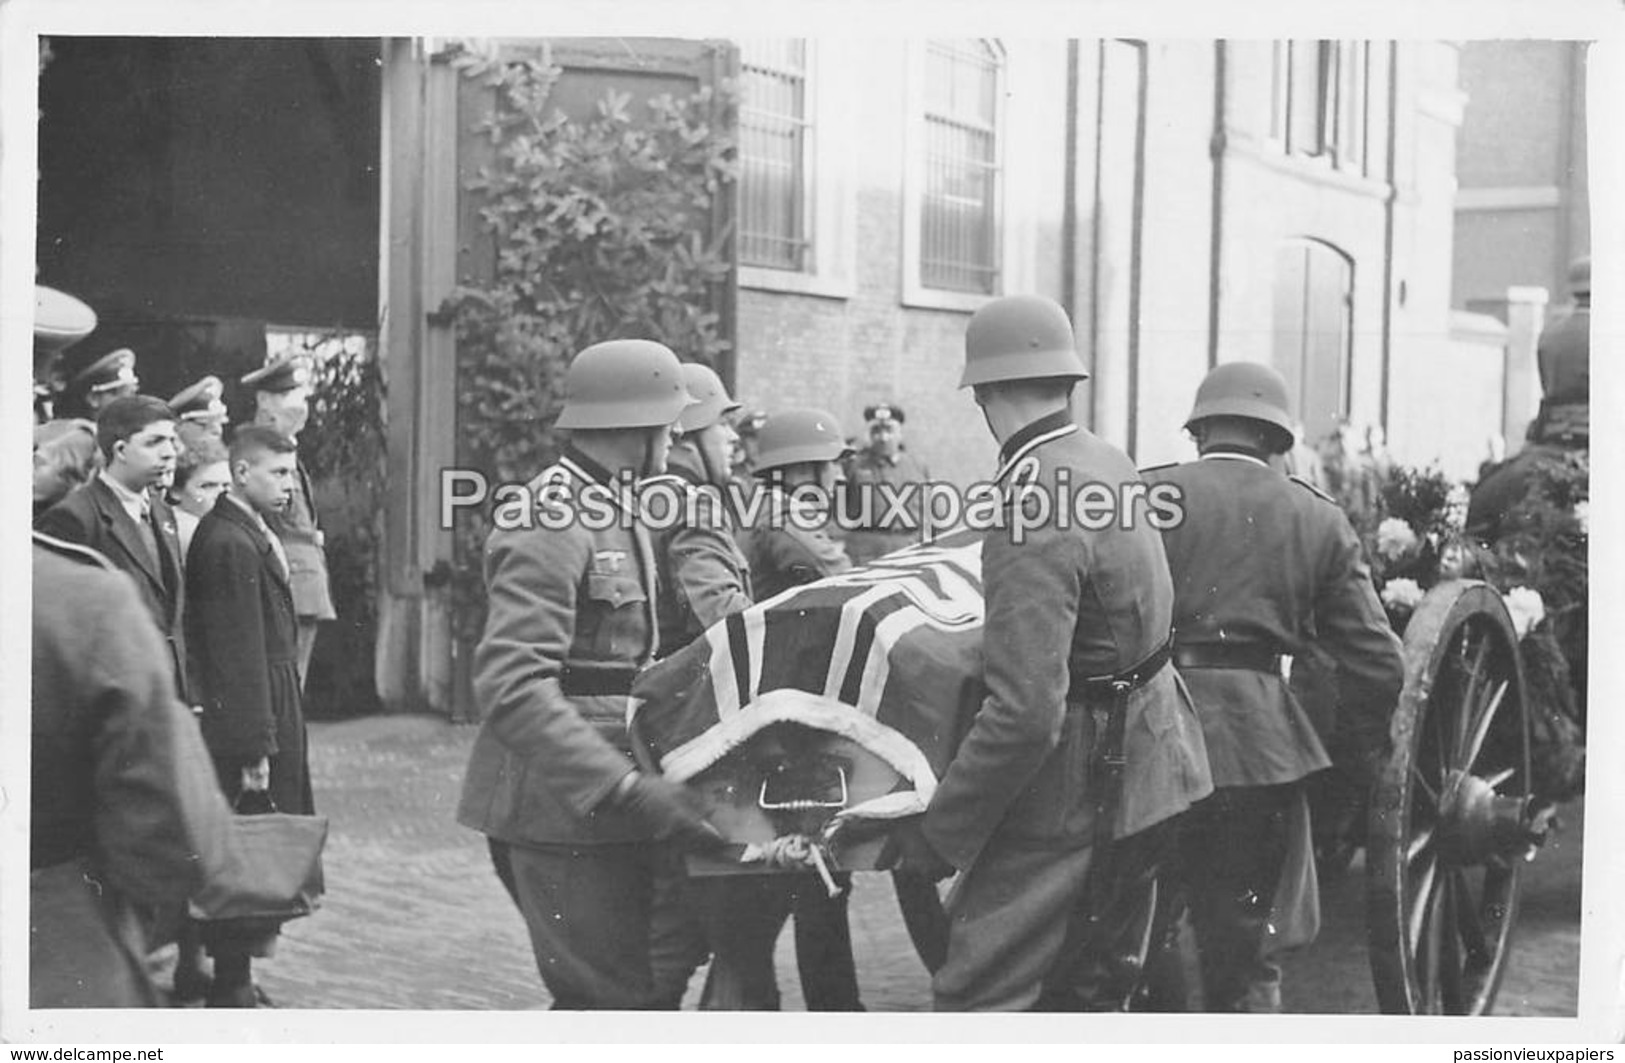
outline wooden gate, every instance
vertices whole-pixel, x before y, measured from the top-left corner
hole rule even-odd
[[[427,708],[460,719],[477,719],[468,681],[470,646],[453,638],[448,576],[455,562],[453,536],[441,519],[441,471],[458,465],[457,386],[458,355],[448,299],[459,284],[480,285],[493,277],[497,248],[480,220],[481,196],[467,186],[482,169],[497,164],[490,141],[479,129],[497,108],[495,89],[460,73],[455,61],[464,49],[454,43],[399,39],[386,44],[384,123],[384,218],[383,349],[389,374],[390,481],[393,486],[386,518],[386,573],[380,596],[379,692],[394,708]],[[568,119],[586,118],[610,89],[630,96],[633,114],[643,113],[642,103],[660,95],[684,96],[723,83],[737,67],[736,50],[728,42],[645,38],[563,38],[495,41],[497,59],[539,60],[561,69],[550,99]],[[715,368],[731,386],[733,382],[736,285],[733,272],[711,297],[730,349]],[[713,239],[730,233],[735,205],[725,196],[705,221]]]

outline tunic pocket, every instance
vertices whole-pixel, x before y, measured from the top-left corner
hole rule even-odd
[[[633,663],[642,655],[648,640],[648,626],[645,612],[647,593],[638,579],[629,575],[588,574],[585,590],[587,605],[583,618],[585,630],[581,632],[583,642],[590,646],[594,657],[598,660]]]

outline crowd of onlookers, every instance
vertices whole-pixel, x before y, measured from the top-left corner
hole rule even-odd
[[[305,745],[303,690],[319,622],[334,616],[311,484],[297,458],[297,438],[308,417],[308,372],[298,360],[276,359],[240,379],[255,398],[252,421],[229,429],[221,379],[209,375],[167,400],[141,392],[133,351],[120,348],[95,360],[70,379],[60,395],[80,416],[57,418],[53,368],[59,352],[94,330],[95,314],[73,298],[41,287],[36,299],[34,493],[34,931],[33,998],[38,1006],[156,1002],[145,968],[150,947],[177,942],[173,998],[229,1008],[267,1003],[252,981],[251,960],[271,954],[279,926],[277,920],[193,920],[187,901],[220,870],[233,845],[228,812],[313,814]],[[129,904],[128,934],[82,910],[63,910],[53,922],[48,895],[76,894],[75,879],[112,883],[117,904]],[[41,800],[53,788],[96,796],[84,802]],[[90,967],[124,973],[111,982],[82,975]],[[97,637],[115,617],[118,635]]]

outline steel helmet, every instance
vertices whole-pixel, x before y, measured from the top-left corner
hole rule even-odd
[[[966,362],[960,388],[1003,381],[1049,378],[1086,379],[1088,375],[1078,355],[1073,330],[1065,311],[1054,301],[1040,296],[1017,295],[998,298],[980,308],[972,317],[966,331]]]
[[[686,407],[694,402],[684,385],[682,367],[673,351],[661,344],[646,340],[626,339],[596,343],[579,352],[569,365],[564,380],[565,404],[555,426],[566,429],[615,429],[672,426]]]
[[[853,449],[847,445],[840,423],[829,412],[804,407],[767,415],[758,434],[758,456],[754,466],[757,472],[808,462],[818,462],[838,460]]]
[[[1263,422],[1284,433],[1284,439],[1278,438],[1276,449],[1282,452],[1291,449],[1296,440],[1296,429],[1291,415],[1286,380],[1272,367],[1259,363],[1236,361],[1223,364],[1210,371],[1199,386],[1193,408],[1184,426],[1188,431],[1201,420],[1217,416],[1239,417]]]
[[[676,424],[684,432],[698,431],[717,423],[725,416],[741,408],[741,404],[731,399],[719,375],[707,366],[695,363],[684,363],[681,367],[683,380],[689,393],[696,401],[682,412]]]
[[[1569,289],[1573,294],[1589,296],[1591,292],[1591,260],[1588,254],[1575,260],[1570,266],[1568,273]]]

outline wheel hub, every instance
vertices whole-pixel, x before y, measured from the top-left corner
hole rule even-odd
[[[1536,809],[1533,797],[1498,794],[1489,781],[1474,775],[1459,772],[1453,773],[1442,797],[1437,839],[1440,858],[1457,866],[1477,866],[1494,859],[1531,858],[1544,840],[1551,816]]]

